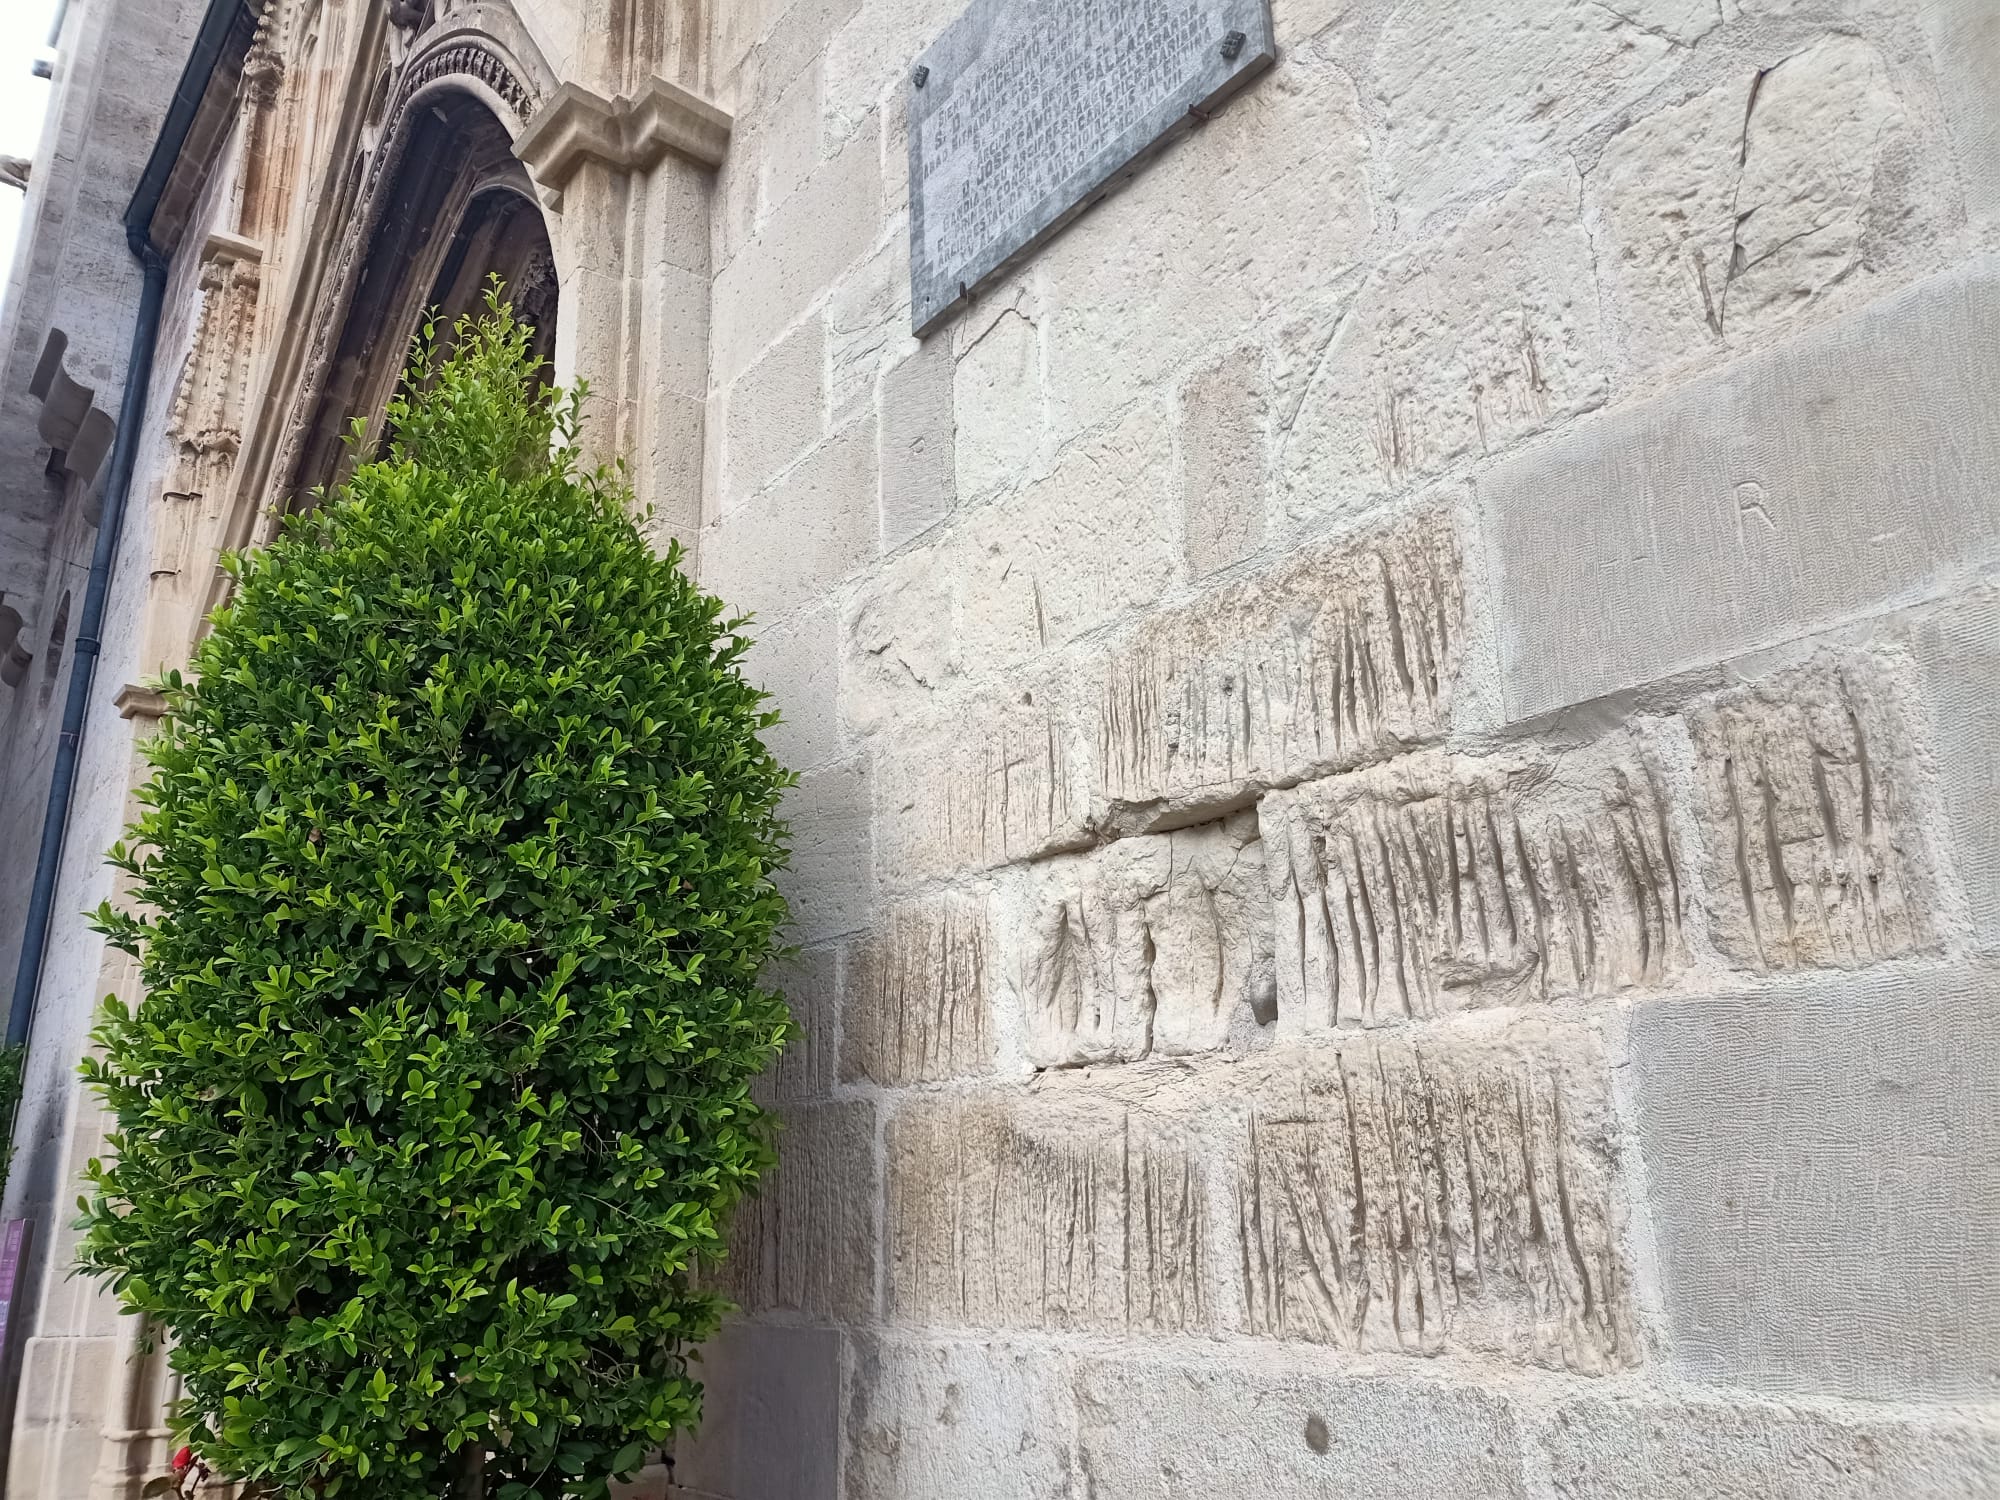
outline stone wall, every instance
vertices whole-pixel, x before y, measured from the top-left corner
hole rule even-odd
[[[759,619],[754,663],[786,716],[773,744],[800,771],[790,891],[803,953],[784,975],[806,1034],[768,1086],[788,1125],[778,1177],[743,1222],[729,1284],[747,1312],[706,1361],[711,1420],[677,1465],[690,1494],[741,1500],[1099,1496],[1965,1497],[2000,1490],[2000,836],[1994,686],[2000,679],[2000,26],[1983,0],[1276,1],[1280,65],[928,341],[909,337],[906,73],[963,0],[741,0],[715,11],[710,74],[736,130],[715,185],[701,576]]]

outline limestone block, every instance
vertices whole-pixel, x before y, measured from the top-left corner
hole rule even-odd
[[[956,501],[954,366],[944,341],[934,340],[889,370],[881,384],[881,494],[880,539],[883,552],[892,551],[928,529],[952,509]]]
[[[989,978],[989,923],[985,898],[948,893],[892,909],[881,932],[858,941],[849,956],[843,999],[842,1078],[888,1086],[938,1081],[991,1071],[994,1047]]]
[[[2000,946],[2000,693],[2000,596],[1990,591],[1974,595],[1925,621],[1917,633],[1917,657],[1930,719],[1930,740],[1936,758],[1945,825],[1951,837],[1977,943],[1988,950]]]
[[[1678,1403],[1590,1398],[1560,1406],[1539,1438],[1560,1500],[1624,1500],[1640,1494],[1659,1500],[1974,1500],[2000,1492],[2000,1430],[1957,1420],[1837,1419],[1824,1414],[1759,1403],[1705,1401]]]
[[[735,608],[771,619],[818,598],[876,552],[876,447],[874,423],[860,419],[813,450],[756,502],[738,507],[705,533],[701,554],[702,582]]]
[[[819,1319],[864,1320],[874,1313],[876,1276],[874,1124],[873,1105],[863,1101],[796,1106],[783,1112],[777,1165],[766,1174],[755,1195],[738,1206],[731,1226],[729,1255],[716,1277],[721,1290],[750,1314],[789,1313]]]
[[[766,1327],[733,1321],[703,1347],[695,1371],[704,1387],[702,1421],[696,1432],[675,1439],[675,1494],[685,1489],[721,1500],[822,1500],[837,1493],[841,1391],[841,1335],[832,1329]]]
[[[878,745],[876,766],[880,865],[885,882],[898,885],[1016,862],[1085,844],[1090,830],[1085,768],[1066,722],[1047,693],[1031,688],[1021,698],[963,703]]]
[[[1439,6],[1423,0],[1404,0],[1383,25],[1372,60],[1381,124],[1382,186],[1403,219],[1415,223],[1455,196],[1495,186],[1515,175],[1524,164],[1640,98],[1673,71],[1680,45],[1690,44],[1721,19],[1716,6],[1697,0],[1647,0],[1612,7],[1589,0],[1524,0],[1504,6]]]
[[[770,350],[731,387],[727,397],[723,453],[722,506],[725,515],[762,488],[820,440],[825,427],[826,327],[818,316],[807,319]]]
[[[1267,412],[1261,352],[1253,348],[1235,350],[1221,364],[1190,379],[1181,391],[1180,446],[1184,468],[1185,544],[1189,572],[1201,577],[1255,553],[1264,543],[1267,464]]]
[[[1588,1034],[1525,1021],[1506,1032],[1440,1034],[1435,1040],[1355,1039],[1325,1061],[1310,1056],[1293,1080],[1256,1095],[1235,1209],[1246,1283],[1245,1325],[1256,1336],[1360,1350],[1433,1355],[1450,1350],[1483,1351],[1593,1374],[1636,1362],[1639,1354],[1613,1184],[1613,1132],[1603,1064]]]
[[[859,759],[802,773],[796,787],[787,795],[782,812],[791,829],[791,862],[776,880],[790,907],[790,940],[808,944],[862,929],[866,924],[873,899],[875,879],[871,845],[871,781],[867,761]]]
[[[1688,716],[1695,752],[1714,940],[1728,956],[1761,972],[1827,966],[1851,967],[1927,945],[1932,934],[1930,866],[1914,804],[1920,790],[1916,757],[1877,665],[1866,658],[1823,655],[1808,665],[1720,696]]]
[[[1201,1331],[1212,1326],[1215,1312],[1214,1272],[1206,1245],[1208,1194],[1182,1125],[1148,1118],[1108,1101],[1056,1103],[998,1096],[942,1096],[911,1102],[892,1119],[888,1131],[886,1221],[888,1315],[893,1323],[1000,1329]]]
[[[847,1417],[846,1495],[874,1500],[940,1500],[944,1497],[1007,1496],[1012,1500],[1073,1500],[1070,1437],[1074,1422],[1066,1359],[1048,1352],[986,1342],[942,1344],[870,1337],[857,1340]]]
[[[795,770],[820,765],[839,756],[840,740],[837,702],[839,687],[838,620],[830,602],[819,601],[777,623],[752,626],[755,641],[745,660],[745,674],[771,697],[766,706],[782,715],[779,723],[762,733],[763,742],[784,765]]]
[[[853,16],[829,41],[824,58],[828,129],[842,139],[888,100],[911,89],[910,64],[965,8],[964,0],[863,0]],[[887,131],[887,153],[891,172],[903,169],[907,158],[907,136],[903,131]]]
[[[1238,805],[1250,791],[1361,763],[1441,734],[1458,663],[1462,608],[1459,555],[1451,520],[1441,512],[1428,511],[1336,541],[1301,549],[1274,570],[1214,591],[1191,606],[1155,614],[1110,658],[1097,683],[1098,792],[1118,811],[1159,812],[1185,807]]]
[[[1492,453],[1603,402],[1609,387],[1592,245],[1580,212],[1581,185],[1569,172],[1540,172],[1472,211],[1458,225],[1382,263],[1326,331],[1316,367],[1299,398],[1282,450],[1280,478],[1284,511],[1296,521],[1360,509],[1469,458]]]
[[[1829,291],[1862,270],[1861,249],[1875,195],[1878,163],[1904,124],[1904,112],[1880,52],[1859,37],[1835,34],[1765,70],[1746,70],[1688,102],[1644,116],[1611,140],[1590,180],[1591,197],[1607,232],[1606,275],[1620,311],[1628,360],[1642,369],[1675,362],[1725,343],[1738,344],[1808,314]]]
[[[958,648],[969,675],[997,671],[1072,639],[1125,613],[1154,603],[1180,576],[1179,495],[1169,426],[1160,408],[1141,404],[1113,424],[1070,445],[1048,474],[1006,500],[969,510],[956,528],[950,564],[957,601]]]
[[[887,243],[840,281],[829,300],[827,311],[829,374],[829,397],[835,422],[843,422],[875,406],[878,380],[886,363],[915,346],[908,329],[909,285],[907,240],[893,233]]]
[[[1429,1019],[1467,1008],[1608,993],[1664,981],[1685,967],[1682,884],[1664,789],[1640,748],[1622,738],[1559,761],[1460,758],[1421,752],[1370,770],[1272,794],[1260,805],[1277,927],[1278,1009],[1288,1036]]]
[[[882,231],[879,141],[875,130],[863,130],[813,172],[807,182],[771,212],[753,237],[717,272],[712,313],[713,380],[730,385],[827,288],[875,244]]]
[[[1221,1048],[1239,1019],[1272,1016],[1271,915],[1256,813],[1246,813],[1201,827],[1124,839],[1087,855],[1063,857],[1038,865],[1018,897],[1008,943],[1015,1000],[1025,1020],[1028,1058],[1038,1067],[1064,1067],[1206,1052]]]
[[[1333,60],[1304,49],[1287,54],[1208,123],[1150,163],[1130,185],[1085,215],[1037,255],[1033,273],[1044,292],[1049,402],[1060,435],[1100,426],[1135,399],[1158,398],[1232,347],[1251,341],[1274,319],[1309,310],[1331,314],[1365,255],[1375,225],[1362,109],[1351,76]]]
[[[1990,1399],[2000,1388],[2000,1237],[1992,1233],[1992,1205],[2000,1201],[2000,1033],[1993,1024],[2000,982],[1985,968],[1911,973],[1885,969],[1748,995],[1675,999],[1639,1007],[1631,1021],[1629,1068],[1674,1361],[1691,1379],[1779,1392],[1872,1399]]]
[[[1009,308],[1001,312],[971,346],[958,355],[954,375],[954,409],[963,416],[956,433],[954,463],[958,493],[969,498],[1012,487],[1040,470],[1048,443],[1040,330],[1027,313]]]
[[[1986,395],[2000,380],[2000,259],[1985,258],[1926,281],[1659,400],[1598,418],[1493,470],[1480,484],[1494,587],[1504,709],[1510,719],[1524,719],[1811,631],[1813,627],[1938,585],[2000,552],[2000,508],[1993,504],[1991,476],[2000,470],[2000,407]]]
[[[842,635],[842,704],[848,723],[858,732],[866,733],[917,715],[960,672],[956,653],[951,582],[945,574],[938,547],[926,547],[882,563],[866,578],[845,608]],[[889,524],[886,500],[883,525]]]
[[[1281,1497],[1353,1496],[1376,1500],[1517,1500],[1525,1495],[1514,1415],[1505,1399],[1487,1390],[1400,1379],[1360,1378],[1307,1369],[1219,1366],[1206,1359],[1198,1362],[1093,1361],[1084,1365],[1077,1385],[1081,1461],[1088,1495],[1176,1500],[1277,1500]]]
[[[787,1042],[773,1068],[757,1081],[753,1091],[760,1104],[818,1101],[828,1097],[837,1075],[838,974],[836,949],[824,948],[799,953],[769,966],[761,982],[783,995],[799,1033]]]
[[[1955,146],[1969,214],[1976,221],[2000,221],[2000,102],[1994,98],[1993,79],[2000,74],[2000,13],[1986,0],[1925,0],[1923,15],[1943,103]]]

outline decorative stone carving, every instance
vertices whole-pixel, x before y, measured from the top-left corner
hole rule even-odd
[[[562,85],[517,138],[515,151],[543,188],[559,194],[585,159],[598,159],[626,172],[647,170],[672,150],[708,167],[720,165],[733,125],[729,114],[677,84],[653,76],[634,93],[608,100],[571,81]]]

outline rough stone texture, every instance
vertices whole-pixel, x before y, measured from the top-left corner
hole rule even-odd
[[[819,766],[838,757],[841,747],[838,707],[839,683],[839,635],[837,618],[829,603],[817,603],[780,622],[761,624],[753,631],[753,645],[746,659],[746,672],[772,699],[769,705],[781,715],[779,724],[763,733],[764,743],[787,768],[797,770]]]
[[[2000,260],[1985,257],[1764,353],[1748,356],[1695,388],[1595,420],[1495,470],[1480,484],[1498,625],[1504,712],[1519,720],[1810,631],[1813,627],[1946,582],[2000,551],[2000,508],[1993,505],[1990,475],[2000,471],[2000,407],[1985,395],[2000,381]],[[1634,607],[1634,601],[1672,601],[1672,608]]]
[[[822,319],[815,317],[804,322],[743,375],[729,393],[725,431],[725,468],[721,479],[724,514],[784,470],[820,438],[825,425],[826,389],[826,328]]]
[[[791,829],[791,863],[776,882],[790,904],[792,941],[809,943],[859,930],[865,926],[874,896],[875,874],[869,836],[872,821],[871,784],[866,761],[853,761],[803,773],[782,807]]]
[[[991,1071],[994,1058],[994,1035],[988,974],[991,944],[985,898],[948,894],[891,910],[884,931],[855,943],[848,960],[844,995],[841,1073],[844,1079],[891,1086],[949,1079]]]
[[[1325,324],[1321,346],[1286,427],[1280,470],[1284,511],[1295,520],[1356,511],[1470,457],[1493,452],[1604,401],[1608,386],[1592,247],[1579,213],[1580,185],[1572,174],[1545,171],[1472,211],[1459,225],[1386,261]]]
[[[881,748],[876,768],[880,866],[885,883],[900,884],[1023,860],[1083,843],[1088,825],[1087,802],[1080,765],[1067,728],[1046,694],[1030,687],[1021,696],[1029,701],[998,700],[962,705],[946,719],[899,735]]]
[[[1952,129],[1968,211],[1977,220],[2000,221],[2000,104],[1996,104],[1991,80],[2000,73],[2000,16],[1986,0],[1927,0],[1922,9],[1945,108]]]
[[[1086,1495],[1167,1500],[1276,1500],[1280,1497],[1365,1496],[1370,1500],[1515,1500],[1526,1495],[1513,1412],[1501,1396],[1435,1382],[1363,1378],[1282,1368],[1218,1366],[1205,1359],[1198,1364],[1091,1361],[1077,1381],[1081,1463]]]
[[[1109,660],[1099,688],[1097,734],[1100,796],[1138,815],[1228,803],[1255,789],[1357,764],[1441,734],[1458,660],[1462,609],[1456,540],[1448,517],[1430,513],[1333,543],[1305,549],[1262,575],[1224,587],[1181,609],[1157,612]]]
[[[1427,1019],[1464,1008],[1605,993],[1663,982],[1684,967],[1683,886],[1667,804],[1657,773],[1636,746],[1622,741],[1561,761],[1454,758],[1436,754],[1405,757],[1380,768],[1272,794],[1261,806],[1277,931],[1279,1009],[1288,1035]]]
[[[1865,658],[1822,657],[1809,665],[1721,696],[1691,715],[1713,939],[1728,956],[1759,971],[1828,966],[1851,967],[1923,947],[1931,932],[1928,867],[1915,805],[1922,791],[1916,759],[1879,667]]]
[[[1459,1032],[1429,1040],[1360,1040],[1303,1059],[1296,1080],[1253,1093],[1250,1135],[1235,1198],[1249,1331],[1261,1337],[1430,1356],[1449,1350],[1487,1350],[1525,1361],[1595,1373],[1634,1363],[1639,1355],[1612,1176],[1612,1133],[1603,1064],[1588,1035],[1523,1023],[1508,1032],[1473,1038]]]
[[[956,501],[954,387],[954,367],[943,344],[933,342],[901,362],[884,377],[881,395],[881,547],[887,553],[925,531],[950,511]]]
[[[782,1111],[779,1164],[767,1173],[756,1194],[738,1208],[731,1230],[730,1254],[720,1269],[719,1288],[749,1314],[783,1313],[846,1321],[866,1319],[875,1309],[874,1114],[870,1103],[858,1101],[793,1107]]]
[[[971,345],[958,355],[954,375],[954,409],[965,415],[955,440],[954,457],[957,491],[968,499],[1011,486],[1040,466],[1047,441],[1039,331],[1029,316],[1010,307],[987,323]],[[964,337],[973,325],[961,325],[957,336]]]
[[[1612,140],[1591,179],[1592,199],[1609,232],[1603,263],[1625,310],[1626,359],[1642,367],[1669,364],[1812,315],[1818,300],[1862,270],[1862,242],[1876,193],[1878,165],[1904,123],[1904,111],[1880,51],[1860,37],[1836,34],[1761,70],[1749,68],[1684,104],[1642,118]]]
[[[1042,1351],[984,1342],[941,1344],[873,1337],[857,1340],[848,1407],[845,1494],[857,1500],[931,1500],[959,1496],[1007,1496],[1011,1500],[1074,1500],[1070,1433],[1074,1424],[1066,1360]]]
[[[1920,678],[1929,709],[1930,739],[1937,761],[1944,826],[1954,847],[1956,871],[1964,889],[1977,943],[1988,950],[2000,946],[2000,692],[2000,594],[1982,592],[1924,622],[1916,635]]]
[[[1691,1379],[1784,1393],[1929,1399],[1992,1398],[2000,1389],[1992,1352],[2000,1344],[2000,1238],[1992,1233],[1991,1205],[2000,1201],[2000,1040],[1993,1023],[2000,982],[1986,969],[1916,973],[1878,971],[1779,991],[1661,1001],[1639,1009],[1631,1022],[1630,1071],[1674,1360]]]
[[[763,1327],[736,1321],[703,1348],[696,1371],[704,1386],[703,1421],[695,1434],[675,1441],[675,1495],[695,1500],[817,1500],[837,1494],[841,1385],[841,1337],[832,1329]]]
[[[919,715],[931,702],[934,694],[959,674],[951,581],[944,576],[936,549],[926,547],[885,562],[851,599],[845,613],[842,634],[843,709],[849,725],[863,734]]]
[[[817,598],[876,552],[877,453],[874,423],[859,420],[814,449],[753,504],[742,505],[705,533],[702,548],[704,582],[734,608],[773,619],[798,602]]]
[[[758,1080],[755,1091],[760,1103],[813,1102],[827,1098],[837,1077],[838,1028],[838,956],[835,949],[826,948],[797,954],[769,966],[762,982],[783,994],[799,1033],[786,1043],[774,1068]]]
[[[1063,1109],[1017,1097],[988,1096],[910,1102],[889,1124],[887,1153],[886,1218],[888,1317],[896,1324],[982,1328],[1181,1332],[1209,1329],[1216,1319],[1214,1272],[1206,1247],[1207,1193],[1183,1127],[1103,1102]]]
[[[1947,1420],[1920,1423],[1870,1418],[1839,1420],[1825,1415],[1763,1404],[1623,1401],[1597,1398],[1569,1403],[1558,1409],[1540,1436],[1559,1500],[1625,1500],[1641,1494],[1655,1500],[1974,1500],[2000,1492],[2000,1429]]]
[[[1191,379],[1181,390],[1180,445],[1184,469],[1185,545],[1189,570],[1198,577],[1228,566],[1257,551],[1264,541],[1267,423],[1261,350],[1246,348],[1232,352],[1220,365]]]
[[[1008,933],[1017,1005],[1025,1020],[1028,1061],[1042,1068],[1202,1053],[1220,1048],[1241,1018],[1272,1019],[1271,914],[1256,815],[1245,814],[1198,828],[1121,840],[1096,853],[1055,859],[1038,867]]]

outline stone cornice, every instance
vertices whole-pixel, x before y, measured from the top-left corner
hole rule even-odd
[[[584,161],[592,158],[625,172],[646,170],[672,151],[710,168],[721,164],[733,125],[729,114],[684,88],[655,75],[632,95],[606,99],[572,82],[563,84],[545,103],[516,141],[513,149],[542,189],[559,194]]]
[[[113,701],[123,718],[156,720],[165,714],[167,706],[165,698],[157,689],[145,685],[128,683],[121,688]]]

